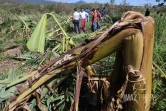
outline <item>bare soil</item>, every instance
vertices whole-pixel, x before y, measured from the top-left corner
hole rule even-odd
[[[0,62],[0,73],[2,73],[6,70],[10,68],[16,68],[20,63],[21,65],[21,61],[17,61],[13,59],[8,59],[10,60],[5,60]]]
[[[8,59],[0,61],[0,73],[1,73],[10,68],[16,68],[20,63],[21,65],[21,61],[19,61],[12,59]],[[2,54],[6,56],[8,55],[12,56],[13,55],[17,55],[21,54],[21,48],[23,47],[20,46],[18,47],[16,47],[10,48],[4,52]]]

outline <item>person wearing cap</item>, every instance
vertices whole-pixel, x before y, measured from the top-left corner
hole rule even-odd
[[[73,20],[74,28],[77,34],[78,32],[81,33],[80,31],[79,22],[80,18],[80,14],[78,12],[76,8],[74,8]]]

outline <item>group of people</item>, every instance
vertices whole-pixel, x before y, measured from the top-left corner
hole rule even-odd
[[[100,29],[101,25],[100,27],[100,22],[102,19],[106,19],[107,12],[105,8],[105,6],[102,11],[101,13],[99,9],[100,8],[94,9],[94,7],[91,11],[87,8],[84,10],[82,7],[79,13],[77,10],[77,8],[74,8],[73,20],[74,28],[76,32],[77,33],[81,33],[80,27],[79,23],[80,25],[80,20],[81,22],[81,28],[84,33],[86,30],[86,22],[90,22],[90,14],[92,17],[92,25],[91,27],[92,31],[97,31],[95,30]]]

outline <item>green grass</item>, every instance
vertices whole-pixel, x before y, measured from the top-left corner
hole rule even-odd
[[[153,60],[166,75],[166,47],[166,26],[165,28],[166,22],[166,14],[164,13],[163,12],[161,17],[160,14],[155,14],[151,16],[155,19],[155,38],[154,49]],[[160,70],[156,68],[155,73],[154,71],[153,86],[153,98],[152,111],[162,111],[166,109],[166,92],[165,94],[166,88],[166,78],[163,78],[162,74]]]

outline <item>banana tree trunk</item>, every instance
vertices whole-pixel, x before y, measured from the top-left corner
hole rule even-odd
[[[123,15],[120,21],[116,22],[111,28],[106,31],[99,37],[95,39],[90,41],[86,41],[72,50],[66,53],[55,60],[50,62],[49,67],[43,69],[35,75],[39,75],[35,83],[31,84],[32,86],[24,92],[14,101],[9,105],[9,110],[15,107],[24,99],[47,81],[54,77],[57,78],[61,76],[65,76],[72,73],[72,72],[76,72],[76,66],[79,60],[80,67],[85,68],[89,65],[94,63],[111,54],[117,51],[120,53],[122,58],[124,62],[119,61],[116,66],[115,70],[120,70],[118,75],[114,70],[113,78],[115,78],[114,83],[121,79],[123,80],[125,76],[120,74],[124,69],[128,65],[130,65],[141,72],[145,81],[145,92],[136,92],[139,94],[145,94],[145,98],[148,96],[148,99],[142,99],[142,100],[136,102],[132,102],[133,110],[141,111],[147,109],[148,111],[150,104],[150,99],[152,82],[151,73],[152,59],[153,43],[154,35],[153,18],[147,18],[140,14],[136,12],[129,11]],[[128,92],[132,94],[134,90],[129,90],[134,84],[129,83],[126,89],[126,93]],[[117,88],[113,88],[113,93],[116,97],[116,94],[122,85],[123,81]],[[127,111],[133,111],[127,107],[132,104],[123,105]],[[140,109],[139,105],[143,105]],[[129,38],[129,44],[127,41]],[[122,62],[124,64],[118,64]],[[117,65],[121,65],[118,68]],[[112,85],[111,85],[113,87],[117,87]],[[127,51],[129,51],[130,55]]]

